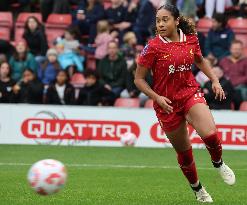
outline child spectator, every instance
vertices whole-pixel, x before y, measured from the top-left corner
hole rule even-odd
[[[95,58],[99,60],[104,58],[107,54],[107,47],[109,42],[113,40],[116,36],[116,34],[114,31],[111,35],[110,32],[110,27],[108,21],[104,20],[102,20],[97,23],[97,35],[95,41],[96,49],[95,54]]]
[[[224,14],[220,14],[218,13],[214,15],[213,21],[213,25],[209,32],[208,33],[205,44],[205,54],[208,58],[213,59],[220,59],[230,54],[230,51],[229,51],[231,43],[234,39],[234,35],[233,31],[229,28],[227,26],[227,20]]]
[[[48,48],[48,46],[46,36],[44,31],[44,27],[41,24],[36,17],[32,16],[28,18],[25,24],[25,28],[24,32],[23,37],[26,41],[31,53],[35,56],[36,61],[41,62],[45,59],[46,52]]]
[[[58,62],[59,62],[61,66],[64,70],[69,68],[70,66],[74,65],[76,66],[78,71],[81,72],[85,69],[84,68],[83,63],[85,58],[84,57],[79,55],[74,52],[66,50],[68,51],[65,51],[64,49],[64,45],[63,41],[58,41],[56,45],[56,50],[58,54]]]
[[[11,80],[11,70],[10,65],[6,62],[4,62],[0,64],[0,103],[9,103],[11,102],[11,98],[13,94],[13,92],[12,88],[15,84],[15,82],[12,78]]]
[[[133,63],[134,63],[136,54],[136,48],[137,40],[136,36],[134,32],[128,32],[124,35],[123,39],[124,43],[120,49],[124,56],[127,63],[128,68],[128,70]]]
[[[75,92],[73,87],[70,83],[69,85],[69,78],[68,73],[64,70],[60,70],[57,74],[55,83],[50,85],[47,91],[46,98],[46,104],[68,105],[72,105],[75,104]]]
[[[34,73],[36,73],[38,65],[34,57],[31,53],[28,52],[26,42],[23,40],[20,41],[16,43],[16,48],[14,53],[13,56],[11,56],[9,63],[12,69],[12,77],[15,81],[19,81],[22,77],[22,74],[26,68],[28,68],[32,69]]]
[[[231,109],[231,105],[233,100],[234,90],[234,89],[230,81],[225,78],[224,75],[223,71],[219,66],[215,66],[214,68],[213,66],[213,71],[218,78],[221,85],[225,93],[226,97],[226,99],[224,100],[218,101],[220,100],[215,99],[215,97],[214,93],[212,89],[212,82],[210,81],[206,82],[203,88],[204,95],[207,102],[211,110],[212,109]]]
[[[59,62],[57,60],[57,52],[54,48],[50,48],[47,52],[46,57],[47,55],[47,59],[43,64],[39,66],[38,72],[38,76],[40,80],[41,80],[45,87],[46,87],[56,79],[57,72],[61,69]]]
[[[77,28],[75,27],[69,27],[69,28],[65,30],[63,42],[64,46],[64,50],[65,52],[69,51],[76,52],[76,54],[79,50],[80,45],[79,38],[79,32]]]
[[[106,106],[107,105],[113,105],[115,98],[114,94],[99,83],[99,77],[95,71],[91,70],[86,70],[84,73],[85,78],[86,82],[85,83],[85,87],[81,88],[77,102],[78,105],[88,105],[93,106],[102,105]]]
[[[28,68],[26,69],[25,69],[22,75],[22,80],[17,83],[13,88],[14,95],[13,96],[13,102],[16,103],[23,103],[38,104],[42,104],[43,100],[43,84],[37,79],[35,74],[33,70]]]

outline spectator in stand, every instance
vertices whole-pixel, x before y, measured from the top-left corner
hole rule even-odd
[[[55,83],[50,85],[47,91],[46,98],[46,104],[68,105],[74,105],[75,103],[75,92],[73,87],[70,83],[69,85],[69,77],[67,72],[63,70],[59,70],[57,74]]]
[[[230,51],[231,53],[230,55],[222,59],[219,64],[223,69],[226,77],[230,80],[234,87],[236,91],[236,93],[240,93],[242,100],[247,100],[247,57],[245,56],[243,51],[244,47],[242,42],[238,40],[234,40],[231,45]],[[237,103],[237,108],[241,102]]]
[[[31,53],[34,55],[37,62],[42,62],[45,58],[46,52],[48,48],[48,46],[46,36],[44,29],[44,28],[37,18],[33,16],[29,16],[25,24],[25,28],[24,32],[23,37],[26,41]]]
[[[42,16],[43,23],[44,21],[45,23],[48,17],[51,13],[68,14],[70,13],[70,9],[69,0],[40,0],[40,9]]]
[[[11,70],[10,65],[6,62],[4,62],[0,64],[0,103],[10,103],[13,93],[12,87],[15,85],[15,81],[12,79],[11,78]]]
[[[223,70],[218,66],[216,66],[212,68],[214,73],[218,78],[221,85],[225,93],[226,99],[220,101],[215,99],[215,95],[212,89],[212,82],[210,81],[206,82],[203,88],[204,96],[210,109],[218,109],[216,110],[223,109],[231,109],[231,106],[233,101],[234,93],[234,89],[230,81],[225,78]]]
[[[64,45],[64,52],[72,52],[79,53],[80,41],[79,42],[80,36],[79,31],[77,27],[72,27],[74,26],[70,27],[65,30],[64,37],[62,40]]]
[[[116,32],[114,32],[110,33],[110,26],[107,20],[100,20],[97,24],[97,35],[95,41],[96,50],[95,51],[95,58],[98,60],[100,60],[104,58],[107,54],[107,50],[108,44],[109,42],[114,40],[117,36]]]
[[[232,0],[205,0],[205,5],[206,17],[211,18],[212,18],[213,14],[214,14],[214,10],[216,9],[216,13],[219,13],[224,14],[225,8],[230,7],[233,5]]]
[[[117,42],[116,41],[112,41],[108,43],[108,54],[104,59],[100,60],[98,65],[97,68],[100,78],[100,82],[104,85],[104,87],[111,91],[115,94],[115,97],[119,97],[121,92],[125,87],[126,76],[127,70],[127,65],[125,60],[119,53],[119,47]]]
[[[138,40],[138,44],[142,44],[143,46],[146,42],[146,40],[152,33],[152,31],[155,26],[155,21],[156,11],[162,2],[161,0],[147,0],[145,1],[141,1],[136,20],[133,26],[133,30],[135,33]]]
[[[239,16],[242,17],[246,17],[247,15],[247,0],[239,0],[238,5],[239,3],[240,9]]]
[[[85,80],[86,80],[85,85],[84,87],[80,89],[80,91],[79,96],[77,102],[78,105],[99,106],[106,106],[113,105],[115,99],[115,95],[109,90],[104,87],[99,81],[99,77],[96,71],[91,70],[87,70],[84,72]]]
[[[126,79],[126,86],[125,84],[126,89],[124,89],[121,93],[121,98],[138,98],[140,99],[140,103],[142,107],[146,104],[144,103],[150,98],[143,93],[139,91],[139,90],[134,83],[134,78],[136,70],[137,64],[136,66],[136,62],[134,62],[131,66],[127,72]],[[149,73],[146,78],[146,80],[151,87],[152,84],[152,78],[151,73]]]
[[[134,63],[136,55],[136,50],[137,40],[136,36],[134,32],[127,32],[124,36],[123,40],[124,42],[120,49],[124,56],[127,64],[128,70],[133,63]]]
[[[37,79],[35,74],[33,70],[29,68],[25,69],[22,75],[22,79],[13,87],[13,93],[14,93],[12,102],[17,103],[23,103],[38,104],[42,104],[43,102],[43,84]]]
[[[0,39],[0,54],[2,54],[6,55],[7,59],[8,59],[13,55],[15,48],[14,49],[13,45],[10,44],[10,42]]]
[[[47,55],[47,60],[44,61],[42,65],[39,66],[38,72],[38,76],[40,80],[41,80],[44,85],[45,89],[53,82],[55,81],[58,71],[61,70],[61,67],[57,59],[57,52],[54,48],[50,48],[47,52],[46,57]]]
[[[14,53],[11,57],[9,61],[9,63],[12,69],[12,77],[15,81],[19,81],[22,77],[22,74],[26,68],[28,68],[32,69],[34,73],[36,73],[38,65],[34,57],[31,53],[28,52],[26,43],[24,40],[20,40],[20,41],[16,43],[16,48]]]
[[[196,1],[192,0],[194,1],[188,0],[177,0],[177,4],[176,4],[179,10],[181,11],[182,15],[187,16],[196,16],[197,5]]]
[[[234,34],[232,30],[228,27],[227,26],[227,20],[224,14],[222,14],[216,13],[213,19],[213,25],[209,32],[208,33],[205,44],[205,54],[208,58],[213,59],[220,59],[230,54],[230,47],[231,43],[234,39]]]
[[[77,71],[82,72],[84,69],[83,63],[85,59],[83,56],[79,55],[76,53],[72,51],[65,51],[64,48],[64,42],[62,41],[58,41],[56,45],[56,50],[58,54],[58,61],[60,64],[62,68],[62,69],[66,70],[67,69],[71,66],[76,66],[77,70]]]
[[[72,24],[78,26],[81,35],[89,35],[89,42],[91,45],[94,41],[96,36],[96,25],[98,21],[103,19],[104,17],[104,8],[101,3],[97,0],[84,0],[80,1],[77,11],[76,16]]]

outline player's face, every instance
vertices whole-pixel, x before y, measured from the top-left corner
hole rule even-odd
[[[158,34],[162,36],[163,37],[168,37],[168,38],[177,30],[177,26],[179,22],[179,19],[174,19],[174,18],[171,14],[171,12],[164,9],[162,9],[158,11],[156,15],[156,27]]]

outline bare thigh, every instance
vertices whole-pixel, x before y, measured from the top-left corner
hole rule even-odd
[[[187,150],[190,149],[191,145],[188,133],[186,121],[184,120],[177,129],[171,132],[166,132],[166,134],[172,145],[177,152],[182,152]]]
[[[208,106],[202,103],[198,103],[191,107],[189,111],[186,116],[186,119],[190,125],[191,124],[200,136],[202,138],[203,138],[215,133],[216,132],[216,128],[214,120],[210,110],[209,110]]]

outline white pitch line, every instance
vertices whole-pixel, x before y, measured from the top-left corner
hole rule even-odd
[[[68,167],[84,167],[101,168],[118,168],[135,169],[179,169],[179,167],[177,166],[159,166],[137,165],[130,165],[112,164],[64,164]],[[27,163],[1,163],[0,161],[0,166],[30,166],[33,164]],[[215,168],[199,167],[196,168],[199,170],[215,170]],[[234,170],[247,171],[247,168],[239,168],[237,169],[232,169]]]

